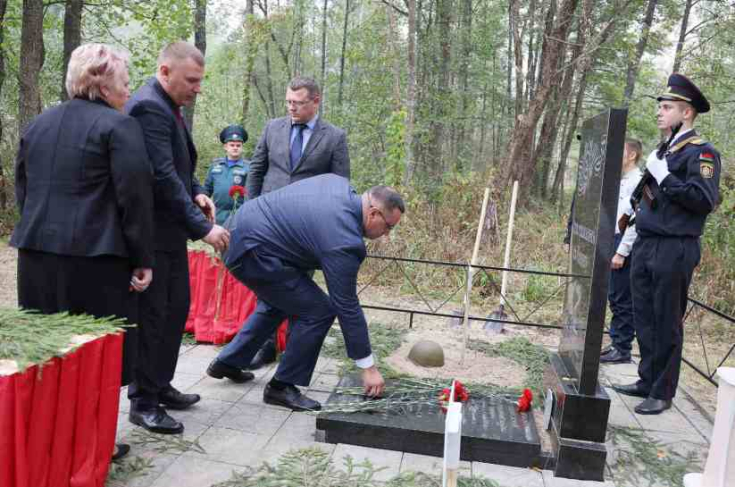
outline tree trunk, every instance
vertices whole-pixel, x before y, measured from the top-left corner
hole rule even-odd
[[[416,90],[416,44],[415,40],[416,34],[416,0],[407,0],[408,6],[408,74],[407,99],[407,116],[405,137],[406,151],[406,169],[403,183],[407,186],[411,184],[415,169],[415,165],[413,141],[415,120]]]
[[[686,0],[685,3],[684,11],[680,27],[679,38],[676,47],[674,63],[672,70],[672,72],[677,72],[681,69],[683,47],[686,39],[689,18],[693,0]]]
[[[345,57],[347,41],[350,9],[350,0],[346,0],[343,29],[343,35],[341,52],[340,57],[340,69],[338,93],[338,107],[341,112],[343,109],[342,105],[343,97],[344,74],[345,62]],[[392,16],[392,11],[388,13]]]
[[[23,132],[28,123],[42,111],[39,82],[39,75],[44,62],[43,23],[43,0],[23,0],[23,9],[21,39],[19,74],[19,134]]]
[[[321,88],[322,92],[321,97],[321,102],[319,106],[320,117],[324,117],[326,114],[326,93],[327,89],[326,84],[326,73],[327,51],[328,4],[328,0],[324,0],[323,5],[322,33],[321,54]]]
[[[578,0],[564,0],[559,9],[558,15],[555,21],[553,30],[544,34],[550,40],[544,44],[541,55],[543,59],[544,67],[541,82],[525,113],[516,119],[513,136],[509,151],[509,159],[514,164],[507,164],[508,169],[500,182],[504,185],[511,180],[519,180],[523,196],[527,196],[530,189],[529,183],[534,178],[533,140],[537,125],[547,103],[550,95],[553,83],[556,78],[555,71],[566,49],[566,43]],[[528,198],[521,198],[521,201],[528,201]]]
[[[474,152],[470,143],[465,143],[466,121],[469,117],[470,113],[470,96],[469,69],[472,52],[472,12],[473,4],[472,0],[462,0],[462,23],[460,31],[461,33],[461,56],[459,70],[459,80],[461,101],[458,122],[458,131],[455,143],[454,157],[455,157],[457,169],[462,171],[463,167],[462,164],[467,157],[471,158]],[[467,167],[472,167],[471,160]]]
[[[5,68],[5,52],[4,48],[5,32],[5,25],[4,21],[7,7],[7,0],[0,0],[0,98],[2,95],[2,91],[6,75]],[[6,191],[8,186],[5,175],[3,158],[0,156],[0,209],[4,210],[7,209],[7,204],[8,200]],[[0,116],[0,140],[2,140],[3,132],[3,118]]]
[[[196,0],[194,24],[194,30],[195,46],[201,51],[202,55],[205,55],[207,46],[206,37],[206,20],[207,0]],[[196,99],[194,99],[190,106],[185,107],[184,112],[188,127],[193,132],[193,121],[196,103]]]
[[[511,33],[513,41],[515,90],[515,119],[517,124],[518,117],[523,113],[524,101],[523,50],[520,26],[520,0],[511,0],[510,6],[511,10],[510,15],[510,21]]]
[[[243,89],[243,97],[241,123],[243,126],[247,126],[251,94],[251,88],[253,81],[253,75],[256,55],[259,47],[255,41],[256,37],[257,21],[254,15],[254,4],[253,0],[246,0],[246,16],[244,26],[244,43],[246,47],[245,67]]]
[[[529,4],[528,19],[529,24],[528,35],[528,54],[526,80],[526,89],[527,99],[529,100],[533,98],[534,91],[536,51],[534,49],[535,28],[536,22],[536,0],[530,0]]]
[[[432,154],[429,166],[429,173],[432,183],[438,183],[440,177],[444,167],[444,158],[443,149],[445,141],[445,127],[447,119],[447,105],[449,96],[451,47],[451,0],[437,0],[437,19],[436,26],[438,31],[440,56],[436,94],[431,102],[435,104],[432,111],[433,117],[431,121],[432,133],[432,142],[429,148]]]
[[[68,100],[68,94],[66,88],[66,77],[68,69],[69,60],[73,51],[81,44],[81,28],[82,18],[83,0],[66,0],[64,19],[63,60],[61,86],[60,99],[62,102]]]
[[[658,0],[649,0],[646,10],[644,18],[641,25],[641,35],[636,46],[636,51],[634,56],[630,58],[627,70],[627,78],[623,103],[625,107],[629,106],[634,92],[641,60],[646,49],[653,20]]]

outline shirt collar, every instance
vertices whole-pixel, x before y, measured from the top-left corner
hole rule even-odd
[[[306,123],[304,124],[309,130],[313,131],[318,119],[318,115],[315,115],[313,118]],[[292,127],[295,125],[292,121]]]
[[[242,158],[234,161],[226,157],[225,159],[226,159],[228,167],[239,166],[244,166],[244,163]]]
[[[669,145],[669,148],[673,146],[678,142],[683,139],[683,137],[691,132],[694,132],[692,128],[686,130],[678,132],[674,139],[672,141]]]

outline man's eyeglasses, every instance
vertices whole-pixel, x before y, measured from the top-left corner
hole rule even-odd
[[[377,210],[384,222],[389,233],[391,231],[395,228],[395,224],[392,225],[388,223],[381,209],[373,205],[372,204],[371,199],[369,193],[368,196],[369,207]]]
[[[308,100],[301,101],[293,100],[286,100],[287,107],[293,105],[297,107],[302,107],[309,103],[310,103],[314,100],[310,99]]]

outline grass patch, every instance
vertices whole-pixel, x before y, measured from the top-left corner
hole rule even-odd
[[[370,323],[369,331],[372,350],[377,366],[386,378],[400,377],[399,374],[386,364],[385,359],[398,349],[401,345],[407,332],[407,328],[396,328],[377,323]],[[331,327],[320,353],[329,358],[340,360],[339,374],[343,375],[358,371],[353,361],[347,358],[344,339],[341,330],[337,327]]]
[[[517,389],[511,389],[507,392],[519,392],[524,388],[528,388],[532,390],[536,396],[541,397],[544,373],[549,361],[549,352],[542,346],[534,344],[524,337],[515,337],[504,341],[492,344],[477,341],[468,343],[469,349],[481,352],[491,357],[503,357],[512,360],[525,368],[527,372],[525,381],[522,386]]]
[[[264,462],[259,468],[250,468],[242,472],[235,471],[230,480],[216,484],[211,487],[376,487],[380,486],[391,487],[442,487],[442,477],[418,472],[410,472],[401,474],[384,483],[375,479],[375,474],[384,469],[375,467],[367,460],[357,463],[349,456],[343,457],[343,469],[336,468],[329,454],[317,448],[308,448],[297,450],[292,450],[281,456],[274,465]],[[487,479],[459,477],[458,487],[500,487],[496,482]]]
[[[612,444],[617,455],[617,461],[611,466],[616,485],[620,485],[640,487],[651,486],[683,487],[683,478],[686,473],[696,471],[701,471],[703,466],[699,455],[701,448],[693,449],[683,455],[668,449],[660,442],[647,437],[644,429],[619,427],[612,425],[608,425],[608,439]]]

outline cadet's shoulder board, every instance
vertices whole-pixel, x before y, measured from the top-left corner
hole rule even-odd
[[[705,151],[700,154],[700,171],[702,178],[709,179],[714,177],[715,169],[715,157],[713,153]]]

